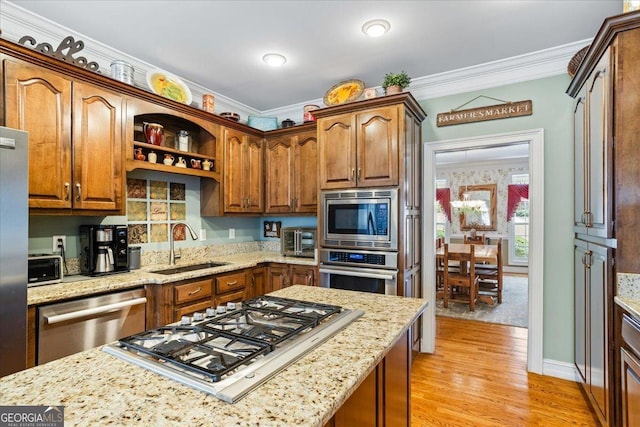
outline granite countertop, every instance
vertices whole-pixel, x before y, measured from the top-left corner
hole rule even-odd
[[[40,305],[77,297],[139,287],[149,284],[160,284],[173,282],[248,268],[254,267],[261,263],[270,262],[313,266],[317,266],[317,260],[309,258],[284,257],[278,252],[255,251],[246,253],[218,256],[213,259],[203,259],[198,261],[177,263],[176,266],[195,264],[212,261],[227,262],[227,265],[170,275],[157,274],[150,272],[173,267],[168,264],[160,264],[144,267],[140,270],[97,277],[88,277],[83,280],[74,280],[72,276],[61,283],[27,288],[27,305]]]
[[[617,292],[614,301],[638,321],[640,322],[640,274],[630,273],[617,273]]]
[[[339,305],[348,308],[365,310],[365,314],[340,332],[234,404],[228,404],[214,397],[125,362],[96,348],[7,376],[0,379],[1,405],[64,405],[65,425],[196,425],[229,426],[323,426],[381,360],[389,350],[427,306],[426,300],[305,286],[293,286],[271,293],[278,296]]]

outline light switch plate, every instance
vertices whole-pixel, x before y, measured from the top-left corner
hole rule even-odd
[[[235,239],[235,228],[229,228],[229,239]]]

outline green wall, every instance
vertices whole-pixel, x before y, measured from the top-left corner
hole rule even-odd
[[[564,93],[570,82],[568,74],[473,92],[419,101],[428,116],[424,122],[422,140],[429,142],[542,128],[544,129],[544,270],[543,279],[544,307],[543,322],[544,343],[543,358],[571,363],[574,359],[573,343],[574,339],[573,266],[573,180],[572,99]],[[437,128],[436,123],[437,114],[455,109],[479,95],[510,101],[533,100],[533,114],[528,116]],[[500,103],[482,98],[463,108],[471,108]]]

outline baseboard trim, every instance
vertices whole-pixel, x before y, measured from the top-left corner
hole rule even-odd
[[[576,382],[581,382],[581,378],[573,363],[569,363],[555,360],[547,359],[543,359],[543,375],[554,377],[571,381]]]

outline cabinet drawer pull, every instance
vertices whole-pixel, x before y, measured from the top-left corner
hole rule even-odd
[[[229,282],[226,283],[226,286],[234,286],[238,284],[238,282],[236,279],[235,281]]]
[[[65,195],[64,200],[69,200],[70,198],[70,184],[69,182],[65,182],[64,184],[65,190]]]
[[[202,288],[200,287],[198,287],[198,288],[194,290],[189,292],[188,294],[189,296],[197,294],[197,293],[201,292]]]
[[[81,201],[81,185],[80,183],[76,183],[77,192],[76,197],[76,201]]]

